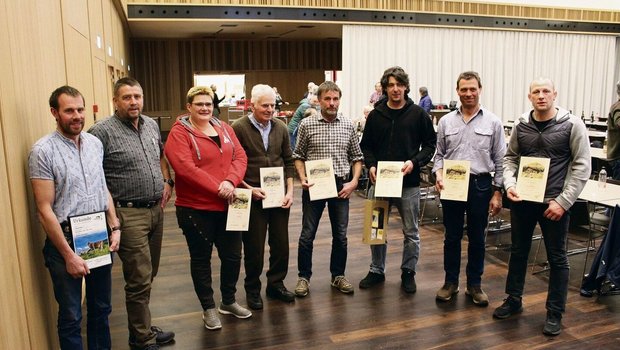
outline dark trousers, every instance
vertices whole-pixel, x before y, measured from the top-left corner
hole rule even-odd
[[[190,269],[195,291],[203,310],[214,308],[215,304],[213,297],[211,262],[210,262],[213,246],[216,246],[221,263],[220,274],[220,289],[223,303],[227,305],[235,303],[236,284],[239,276],[241,255],[241,233],[236,231],[226,231],[227,212],[220,212],[199,210],[177,206],[176,211],[178,223],[186,239],[190,255]]]
[[[327,204],[332,231],[332,243],[330,261],[330,270],[332,277],[344,275],[346,266],[347,256],[347,239],[346,235],[347,231],[349,214],[349,199],[333,198],[311,201],[307,190],[302,190],[302,229],[299,240],[298,249],[298,265],[299,271],[298,276],[310,280],[312,273],[312,263],[313,243],[324,208]]]
[[[441,200],[444,217],[445,236],[444,243],[444,258],[445,282],[458,284],[461,264],[461,243],[463,232],[465,213],[467,214],[468,258],[466,269],[467,286],[480,286],[484,268],[485,248],[485,230],[488,223],[489,203],[492,196],[492,176],[483,176],[479,177],[471,176],[469,181],[468,198],[467,202],[447,200]]]
[[[82,290],[82,278],[74,278],[67,273],[65,261],[58,251],[49,240],[46,240],[43,252],[45,263],[49,271],[53,285],[55,298],[59,305],[57,327],[60,345],[63,350],[83,349],[81,334],[82,306],[81,302]],[[111,341],[108,317],[111,312],[111,264],[90,270],[90,274],[85,277],[86,287],[87,317],[87,344],[89,350],[111,349]]]
[[[252,201],[249,225],[249,230],[242,233],[245,273],[246,271],[245,284],[246,292],[260,292],[261,288],[261,284],[260,277],[262,273],[264,261],[265,243],[267,231],[269,236],[268,241],[270,250],[269,257],[269,269],[266,274],[268,287],[276,287],[283,286],[283,281],[287,274],[288,270],[289,251],[288,228],[288,224],[290,209],[276,208],[262,209],[262,201]]]
[[[559,221],[552,221],[547,219],[542,215],[549,205],[545,203],[519,202],[511,204],[511,235],[512,243],[506,287],[506,293],[520,298],[523,294],[528,258],[532,242],[532,236],[536,224],[540,224],[546,250],[550,271],[548,293],[546,304],[547,310],[559,313],[564,313],[567,295],[569,274],[569,265],[566,253],[566,243],[570,213],[566,212]]]

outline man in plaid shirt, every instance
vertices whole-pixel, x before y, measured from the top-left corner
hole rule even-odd
[[[309,117],[303,120],[299,126],[296,146],[293,155],[295,166],[303,187],[302,200],[303,219],[298,248],[298,281],[294,293],[301,298],[309,293],[309,283],[312,273],[312,260],[313,242],[326,203],[328,207],[333,239],[330,262],[331,285],[344,293],[353,293],[353,286],[344,276],[347,257],[347,234],[350,195],[357,187],[362,165],[363,158],[355,128],[351,120],[338,115],[339,104],[342,92],[334,82],[323,82],[317,91],[321,114],[317,117]],[[314,184],[308,182],[304,161],[321,159],[332,158],[338,193],[338,197],[311,201],[308,189]]]

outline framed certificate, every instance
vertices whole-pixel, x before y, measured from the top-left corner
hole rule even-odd
[[[402,169],[405,163],[401,161],[379,161],[377,165],[376,175],[375,194],[376,197],[393,197],[400,198],[402,194],[403,174]]]
[[[109,240],[105,212],[102,211],[93,213],[80,215],[69,217],[69,222],[73,239],[73,247],[76,254],[86,261],[89,270],[112,263],[109,247]]]
[[[262,208],[268,208],[281,207],[285,193],[285,185],[283,173],[283,167],[268,167],[266,168],[260,168],[260,175],[261,187],[266,196],[262,203]]]
[[[443,188],[440,194],[441,199],[459,201],[467,201],[470,172],[470,161],[462,160],[454,160],[444,159],[443,164]]]
[[[310,201],[330,198],[334,198],[338,196],[335,179],[335,175],[333,167],[333,163],[331,158],[323,159],[310,161],[306,161],[305,164],[307,179],[309,183],[315,184],[309,188]]]
[[[516,189],[520,198],[524,200],[543,203],[550,164],[550,158],[527,157],[523,156],[520,160]]]
[[[370,245],[385,244],[387,237],[388,218],[389,212],[389,202],[385,200],[366,199],[365,203],[364,218],[364,226],[362,242]]]
[[[232,204],[229,204],[227,217],[226,228],[227,231],[248,231],[251,205],[252,190],[248,189],[235,188],[235,198]]]

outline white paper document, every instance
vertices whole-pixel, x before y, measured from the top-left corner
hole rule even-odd
[[[281,207],[285,194],[285,184],[283,167],[268,167],[266,168],[260,168],[260,174],[261,188],[265,193],[265,198],[262,202],[262,208],[268,208]]]
[[[444,159],[443,172],[443,188],[440,195],[441,199],[459,201],[467,201],[470,172],[470,161],[465,161]]]
[[[305,166],[308,183],[315,184],[309,188],[310,201],[330,198],[334,198],[338,196],[335,179],[332,159],[330,158],[310,161],[305,161]]]
[[[252,193],[250,189],[235,188],[235,198],[232,204],[229,203],[226,226],[226,231],[248,231],[251,205]]]
[[[405,163],[401,161],[379,161],[377,165],[376,172],[375,197],[391,197],[400,198],[402,194],[403,174],[402,169]]]
[[[109,247],[109,242],[105,212],[102,211],[93,213],[75,216],[69,218],[69,222],[73,239],[73,243],[76,254],[86,261],[88,268],[92,269],[112,263]]]
[[[520,159],[516,190],[520,198],[524,200],[543,203],[545,192],[550,163],[550,158],[526,157],[525,156]]]

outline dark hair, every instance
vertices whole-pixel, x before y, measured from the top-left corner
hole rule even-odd
[[[382,77],[380,81],[384,95],[386,93],[389,80],[390,77],[394,77],[398,82],[406,86],[405,95],[408,95],[410,91],[410,84],[408,75],[402,68],[398,66],[394,66],[385,70]]]
[[[141,88],[142,90],[142,88],[140,84],[136,79],[129,77],[125,77],[120,79],[115,83],[113,90],[114,96],[114,97],[118,97],[118,92],[122,86],[129,86],[133,87],[137,86]]]
[[[59,99],[60,95],[65,94],[74,97],[81,97],[85,104],[85,100],[83,96],[77,89],[67,85],[58,88],[53,91],[49,99],[49,106],[54,109],[58,110],[59,106]]]
[[[479,75],[477,72],[473,71],[468,71],[461,73],[458,78],[456,84],[456,88],[458,91],[459,87],[459,83],[461,79],[466,80],[476,79],[478,83],[478,88],[482,88],[481,80]]]
[[[342,92],[338,86],[338,85],[333,82],[329,81],[326,81],[319,85],[317,92],[317,96],[320,101],[320,99],[323,93],[330,91],[335,91],[339,93],[339,97],[342,97]]]

